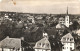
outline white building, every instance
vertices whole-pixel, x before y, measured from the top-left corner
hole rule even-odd
[[[21,39],[15,38],[11,38],[7,37],[1,41],[0,42],[0,51],[21,51]]]
[[[36,43],[34,47],[35,51],[51,51],[51,49],[50,42],[49,42],[47,37],[45,37],[37,42]]]
[[[64,19],[63,17],[59,18],[59,24],[63,24],[67,27],[69,27],[70,24],[68,12],[68,7],[67,9],[67,13]]]
[[[68,27],[69,27],[69,16],[67,14],[65,17],[65,26]]]
[[[67,27],[69,27],[70,24],[69,17],[67,14],[64,19],[63,17],[59,18],[59,24],[62,24],[66,26]]]
[[[69,51],[74,50],[74,40],[73,36],[69,33],[65,35],[64,35],[61,40],[62,44],[63,44],[62,51]]]
[[[65,17],[65,23],[66,27],[69,27],[69,19],[68,10],[68,6],[67,9],[67,15]]]

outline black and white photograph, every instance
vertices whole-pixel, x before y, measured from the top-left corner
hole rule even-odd
[[[0,0],[0,51],[80,51],[80,0]]]

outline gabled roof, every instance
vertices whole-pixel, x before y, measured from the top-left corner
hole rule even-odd
[[[21,48],[21,39],[15,38],[6,38],[0,42],[0,47],[2,48],[6,48],[13,49],[11,48],[17,49]]]
[[[36,49],[51,49],[50,42],[49,42],[47,37],[46,37],[42,39],[35,43],[37,44],[33,47]]]
[[[69,33],[63,36],[64,37],[69,38],[73,38],[73,36]]]
[[[46,38],[46,37],[42,39],[37,42],[38,43],[49,43],[48,38]]]
[[[65,35],[64,35],[61,40],[63,42],[74,42],[74,40],[73,36],[69,33]]]
[[[65,28],[65,25],[61,24],[57,24],[56,27],[57,28]]]

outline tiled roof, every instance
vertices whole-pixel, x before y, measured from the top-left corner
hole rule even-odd
[[[37,49],[51,49],[50,42],[49,42],[47,37],[46,37],[42,39],[37,42],[34,48]]]
[[[73,36],[69,33],[65,35],[64,35],[61,40],[63,42],[70,42],[70,43],[74,42],[74,40]]]
[[[21,39],[13,38],[6,38],[0,42],[0,47],[3,48],[8,48],[11,49],[9,48],[13,49],[11,48],[19,49],[21,46]]]

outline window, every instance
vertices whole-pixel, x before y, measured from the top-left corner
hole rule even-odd
[[[38,44],[41,45],[41,43]]]
[[[66,40],[66,38],[63,38],[63,40]]]
[[[72,47],[70,47],[70,50],[72,50]]]
[[[72,43],[70,43],[70,46],[72,46]]]
[[[37,46],[40,47],[41,45],[41,43],[38,43]]]
[[[73,38],[71,38],[70,41],[73,41]]]
[[[67,42],[69,39],[70,38],[67,38]]]
[[[66,47],[63,47],[63,49],[66,49]]]
[[[48,43],[46,45],[49,49],[49,44]]]
[[[43,48],[45,44],[43,42],[42,46]]]

